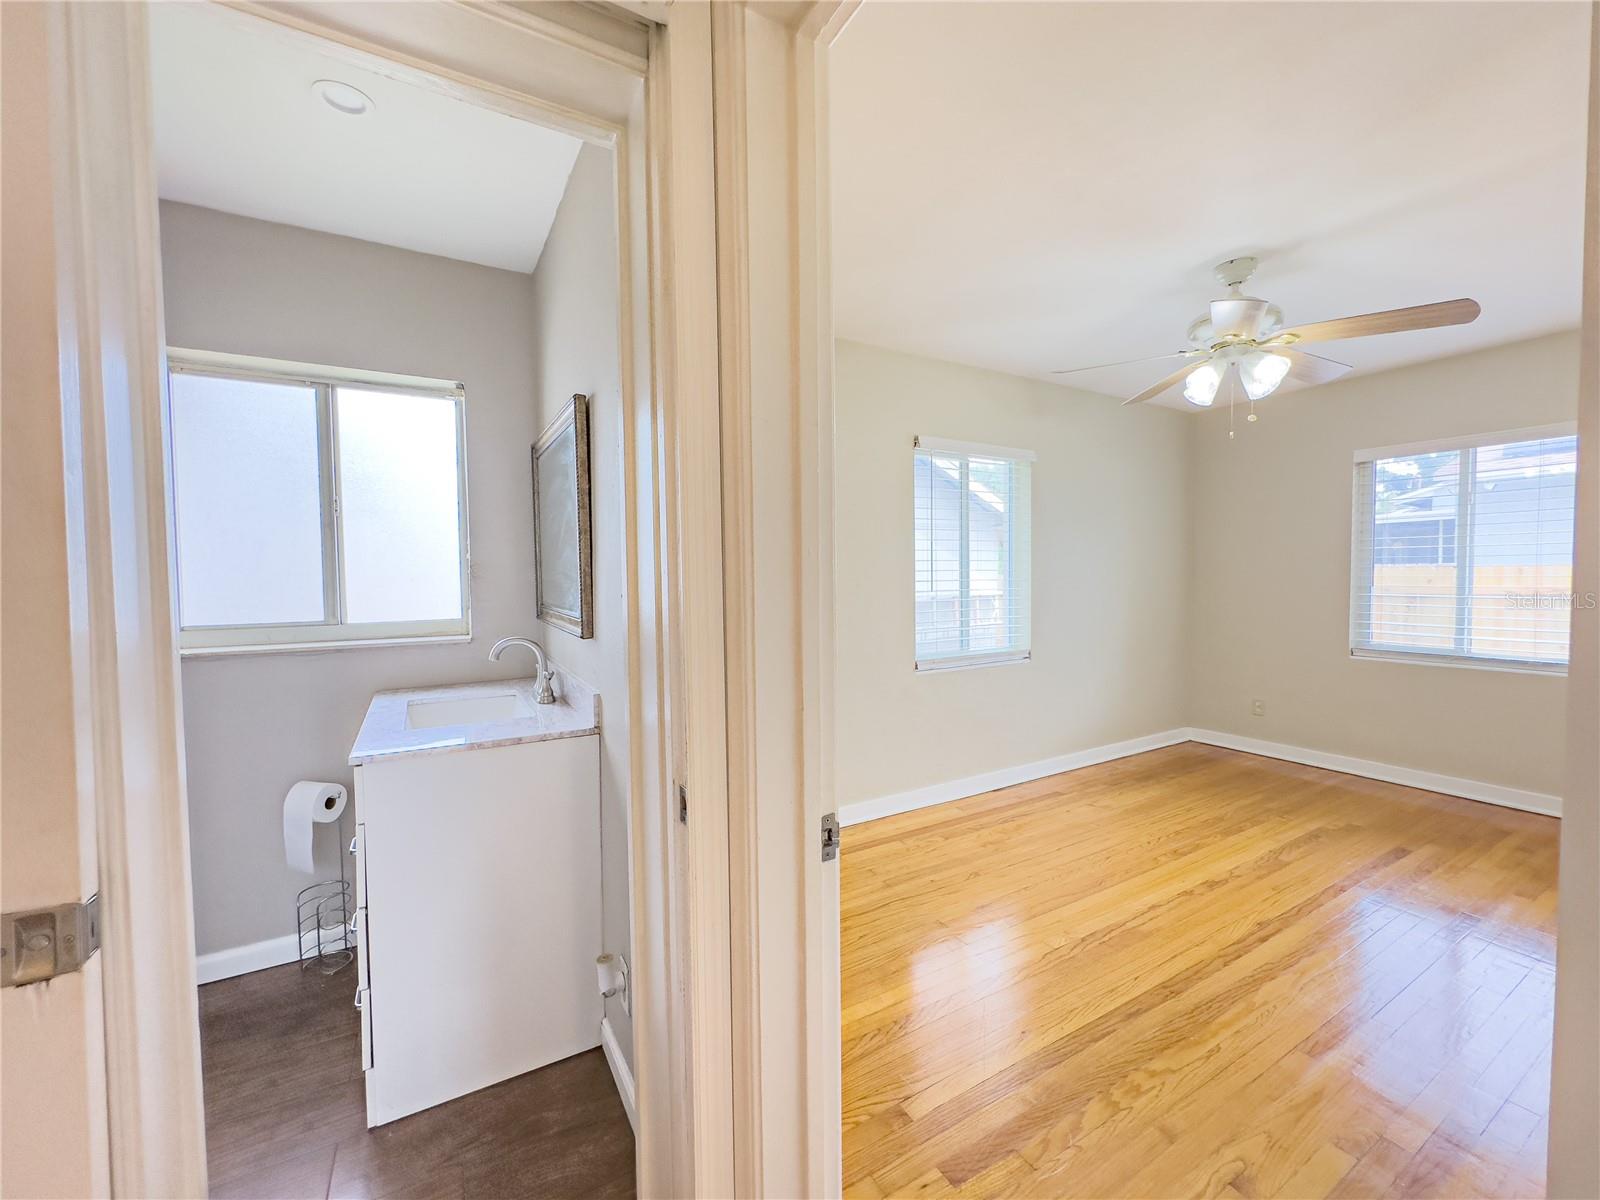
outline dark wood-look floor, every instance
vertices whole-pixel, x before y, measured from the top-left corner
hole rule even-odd
[[[211,1195],[259,1200],[406,1197],[440,1200],[513,1197],[634,1197],[634,1137],[601,1049],[590,1051],[371,1131],[366,1128],[358,1017],[352,1006],[356,976],[352,967],[330,977],[289,965],[206,985],[200,989],[201,1033]]]
[[[1542,1197],[1550,1065],[1558,823],[1554,819],[1190,743],[855,827],[843,838],[842,922],[845,1191],[850,1196],[1234,1197]]]

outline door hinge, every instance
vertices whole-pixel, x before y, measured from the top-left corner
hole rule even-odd
[[[825,863],[833,861],[838,857],[840,845],[840,826],[836,813],[827,813],[821,819],[821,861]]]
[[[686,825],[688,812],[687,795],[686,785],[680,783],[677,788],[678,800],[678,819],[680,823]]]
[[[32,910],[7,913],[0,917],[0,987],[20,986],[45,981],[80,969],[100,947],[100,898],[97,894],[86,901]]]

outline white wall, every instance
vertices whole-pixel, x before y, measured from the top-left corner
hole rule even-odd
[[[1566,333],[1274,397],[1229,441],[1226,411],[1195,415],[1149,406],[1138,409],[1046,384],[840,341],[837,348],[838,803],[851,805],[1149,734],[1190,726],[1548,795],[1562,793],[1566,682],[1562,676],[1350,658],[1348,628],[1352,457],[1355,449],[1570,421],[1577,408],[1578,336]],[[1028,664],[919,674],[912,669],[910,440],[915,433],[1034,449],[1033,660]]]
[[[1570,332],[1277,396],[1260,406],[1257,423],[1237,422],[1237,437],[1230,443],[1225,410],[1191,417],[1189,445],[1193,531],[1189,589],[1193,605],[1189,660],[1189,723],[1194,726],[1557,796],[1562,786],[1566,683],[1565,677],[1350,658],[1348,637],[1352,464],[1354,450],[1569,421],[1577,414],[1577,335]],[[1252,699],[1264,702],[1265,716],[1251,717]]]
[[[557,661],[594,686],[602,694],[602,824],[604,907],[603,937],[607,952],[629,954],[629,765],[626,552],[623,536],[624,503],[621,452],[624,417],[620,378],[618,280],[613,154],[599,146],[587,145],[580,152],[532,282],[535,316],[529,348],[534,356],[533,395],[539,429],[554,420],[574,394],[585,394],[590,402],[592,532],[595,618],[593,639],[583,639],[547,623],[538,623],[538,639]],[[630,1067],[633,1062],[631,1020],[617,996],[605,1001],[606,1013]]]
[[[1187,414],[1156,407],[1125,409],[1112,400],[1043,383],[842,341],[837,346],[836,400],[837,739],[838,803],[846,805],[1182,726],[1185,721],[1187,537]],[[913,668],[912,437],[919,434],[1033,450],[1033,641],[1031,662],[918,674]]]

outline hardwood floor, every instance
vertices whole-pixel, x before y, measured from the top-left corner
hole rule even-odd
[[[310,1197],[416,1197],[431,1200],[470,1197],[631,1197],[635,1194],[633,1134],[601,1050],[596,1049],[371,1131],[366,1128],[358,1018],[353,1007],[354,969],[326,977],[288,965],[206,985],[200,989],[201,1035],[211,1196],[269,1200]]]
[[[1553,819],[1190,743],[847,829],[841,858],[845,1194],[1094,1197],[1543,1196],[1551,1028],[1558,822]]]

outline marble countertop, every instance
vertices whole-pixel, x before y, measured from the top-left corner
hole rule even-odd
[[[350,766],[409,755],[443,753],[596,734],[600,726],[599,695],[585,683],[558,668],[554,680],[556,704],[535,704],[535,679],[525,678],[384,691],[374,694],[349,755]],[[517,715],[414,728],[408,722],[408,706],[413,702],[488,702],[514,695],[522,712]]]

